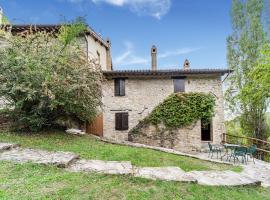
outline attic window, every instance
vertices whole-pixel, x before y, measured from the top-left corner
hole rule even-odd
[[[175,93],[180,92],[185,92],[185,78],[173,78],[174,91]]]

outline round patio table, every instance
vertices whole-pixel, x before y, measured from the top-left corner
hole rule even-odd
[[[237,147],[242,147],[240,145],[234,144],[224,143],[226,144],[223,144],[225,151],[224,155],[221,156],[221,161],[223,157],[227,156],[226,162],[227,161],[230,155],[229,152],[229,150],[232,151]]]

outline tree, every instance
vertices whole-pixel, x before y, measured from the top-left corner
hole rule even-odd
[[[86,27],[82,22],[77,21],[72,24],[63,25],[60,30],[59,34],[41,32],[35,33],[31,29],[25,37],[18,36],[14,36],[7,32],[3,37],[6,43],[6,48],[0,49],[0,65],[1,69],[0,80],[0,96],[8,100],[13,108],[11,114],[17,128],[36,131],[53,126],[61,119],[66,118],[74,120],[81,123],[88,121],[94,118],[98,109],[101,104],[101,94],[100,90],[102,75],[100,67],[95,60],[88,60],[86,54],[80,47],[76,39],[82,35]]]
[[[225,94],[228,106],[232,113],[240,117],[240,123],[242,128],[246,133],[256,138],[265,139],[266,126],[265,115],[267,108],[267,99],[262,97],[259,101],[253,98],[254,96],[249,93],[243,92],[244,88],[251,84],[250,74],[257,65],[260,55],[260,50],[264,44],[268,43],[266,27],[265,27],[263,22],[264,0],[233,0],[232,5],[232,10],[231,14],[233,31],[232,35],[227,38],[227,46],[228,52],[227,57],[229,68],[234,71],[227,80],[227,84],[228,88]]]

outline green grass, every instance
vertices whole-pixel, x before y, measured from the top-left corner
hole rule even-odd
[[[52,133],[28,134],[0,133],[0,142],[8,142],[19,143],[23,147],[39,148],[52,151],[67,151],[74,152],[80,155],[81,158],[90,159],[95,159],[117,161],[131,161],[132,165],[139,166],[157,167],[160,166],[177,166],[186,171],[197,170],[230,170],[239,172],[243,169],[240,167],[222,164],[218,164],[188,157],[175,155],[143,148],[137,148],[119,145],[105,143],[88,136],[84,136],[82,137],[69,135],[62,132],[50,132]]]
[[[196,200],[265,200],[270,199],[270,190],[259,187],[219,187],[203,186],[195,184],[190,184],[174,182],[158,181],[153,181],[140,178],[136,178],[128,176],[119,176],[99,174],[73,173],[51,166],[45,166],[28,163],[23,165],[0,161],[0,200],[12,200],[45,199],[52,200],[56,199],[67,200],[82,200],[86,199],[115,200],[127,199],[130,200],[136,199],[140,200],[149,199],[160,200],[164,199],[171,200],[175,199]]]

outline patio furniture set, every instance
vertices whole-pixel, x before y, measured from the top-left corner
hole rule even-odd
[[[221,160],[226,157],[226,161],[228,161],[230,162],[233,157],[234,163],[237,161],[241,161],[239,159],[241,158],[242,163],[247,164],[248,158],[249,156],[252,160],[253,158],[253,163],[255,164],[254,158],[256,154],[257,148],[256,144],[249,147],[248,147],[235,144],[230,144],[226,143],[221,145],[216,145],[209,143],[211,142],[208,143],[209,149],[208,157],[214,158],[213,157],[213,155],[216,154],[218,159],[219,155]],[[222,152],[224,152],[223,156],[222,153]]]

